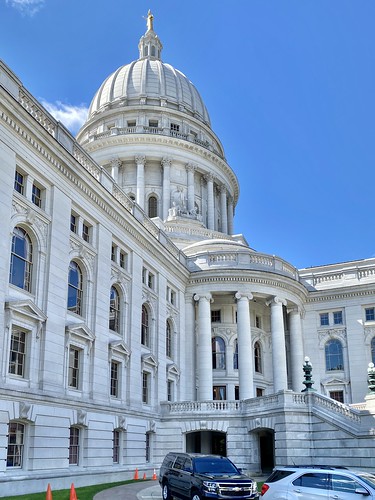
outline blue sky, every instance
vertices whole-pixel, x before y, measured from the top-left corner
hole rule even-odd
[[[183,3],[172,0],[0,0],[0,57],[17,75],[28,90],[51,110],[74,132],[82,120],[95,92],[106,77],[120,66],[138,58],[138,40],[146,30],[145,18],[150,8],[154,15],[154,28],[164,46],[162,58],[186,74],[199,90],[209,111],[213,129],[222,141],[229,164],[236,173],[240,183],[240,199],[236,209],[235,231],[244,234],[252,248],[262,252],[281,256],[298,268],[375,257],[373,196],[375,183],[375,2],[370,0],[192,0]]]

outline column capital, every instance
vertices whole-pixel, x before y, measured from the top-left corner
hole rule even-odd
[[[135,161],[137,165],[142,164],[140,165],[145,165],[146,163],[146,156],[144,155],[138,155],[140,156],[135,156]]]
[[[122,163],[122,161],[117,157],[113,157],[110,159],[110,163],[111,167],[121,167]]]
[[[219,187],[219,190],[221,194],[227,194],[228,192],[227,187],[223,184],[222,183]]]
[[[185,166],[186,171],[188,172],[192,172],[196,171],[198,167],[197,164],[189,162]]]
[[[287,308],[287,313],[293,315],[300,315],[301,318],[304,318],[305,314],[305,310],[303,307],[296,305],[292,305],[292,306]]]
[[[212,173],[208,173],[203,176],[206,182],[213,182],[215,177],[214,176]]]
[[[275,296],[273,297],[267,301],[266,300],[266,304],[267,306],[282,305],[286,306],[287,305],[287,301],[286,300],[281,298],[277,296]]]
[[[167,157],[163,157],[161,161],[161,164],[164,168],[165,166],[167,167],[171,167],[172,163],[172,158]]]
[[[205,294],[200,294],[202,295],[197,294],[193,295],[195,296],[193,297],[196,302],[201,301],[199,300],[204,299],[210,302],[213,302],[212,295],[211,293],[207,293]]]
[[[249,301],[253,299],[253,294],[249,292],[245,293],[241,292],[236,292],[235,297],[238,301],[242,299],[247,299]]]

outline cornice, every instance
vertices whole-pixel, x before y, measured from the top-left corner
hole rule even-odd
[[[365,297],[375,295],[375,286],[373,289],[365,290],[353,290],[349,291],[345,290],[340,291],[336,290],[334,292],[330,291],[309,292],[308,298],[307,299],[307,303],[324,302],[330,300],[337,300],[348,299],[360,297]]]

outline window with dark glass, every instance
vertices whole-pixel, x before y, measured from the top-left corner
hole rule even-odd
[[[67,306],[68,310],[79,315],[83,314],[82,313],[82,298],[83,292],[82,285],[83,287],[82,278],[82,274],[81,270],[79,266],[75,261],[71,261],[69,266],[68,289],[68,300]]]
[[[167,320],[166,325],[166,356],[170,358],[172,358],[172,330],[171,326],[170,321]]]
[[[148,200],[148,215],[150,218],[155,217],[157,217],[157,198],[154,196],[150,196]]]
[[[113,430],[113,463],[119,463],[120,461],[120,436],[121,434],[119,430]]]
[[[8,427],[7,454],[6,463],[7,467],[21,468],[23,464],[24,448],[25,429],[25,425],[21,423],[17,422],[9,422]]]
[[[254,345],[254,364],[255,372],[260,373],[262,373],[262,355],[261,346],[259,342],[257,340]]]
[[[239,390],[239,386],[237,385],[234,387],[235,391],[235,400],[239,400],[240,399]]]
[[[330,398],[335,400],[341,403],[344,403],[344,395],[343,391],[330,391],[329,396],[330,394]]]
[[[221,310],[212,310],[211,313],[211,321],[212,323],[216,323],[221,322]]]
[[[329,314],[327,313],[321,313],[320,316],[320,326],[328,326],[329,324]]]
[[[257,315],[255,317],[255,324],[256,328],[262,329],[261,328],[261,317]]]
[[[226,400],[226,386],[214,386],[213,389],[213,400]]]
[[[80,349],[76,348],[77,347],[70,346],[69,351],[69,358],[68,381],[68,386],[75,389],[79,389],[80,379]]]
[[[262,388],[257,387],[256,390],[256,397],[260,397],[264,396],[264,389]]]
[[[150,342],[149,333],[149,314],[147,309],[145,305],[143,305],[142,308],[141,330],[141,344],[145,346],[149,347]]]
[[[9,359],[9,373],[21,377],[25,377],[26,361],[26,336],[27,334],[23,331],[13,330],[11,336],[10,350]]]
[[[368,321],[375,321],[375,308],[373,307],[369,308],[366,308],[365,311],[365,320]]]
[[[234,345],[233,360],[233,368],[237,370],[238,368],[238,342],[236,338]]]
[[[339,325],[343,324],[343,315],[342,311],[337,311],[333,312],[333,322],[335,325]]]
[[[146,372],[143,372],[142,375],[142,401],[144,404],[148,404],[149,402],[150,381],[150,374]]]
[[[125,252],[121,251],[120,250],[119,259],[119,263],[120,267],[126,269],[127,267],[127,254]]]
[[[37,206],[40,208],[41,208],[42,204],[42,190],[35,184],[33,184],[32,189],[32,202]]]
[[[72,465],[78,465],[79,461],[79,447],[80,433],[80,429],[77,427],[72,426],[71,428],[70,426],[70,432],[69,453],[69,464]]]
[[[15,171],[15,176],[14,189],[18,192],[23,195],[24,193],[25,179],[23,173],[22,175],[19,171]]]
[[[149,432],[146,433],[145,453],[145,458],[146,462],[150,462],[151,458],[151,436]]]
[[[180,126],[179,125],[175,123],[171,123],[170,126],[170,130],[173,132],[179,132],[180,128]]]
[[[110,292],[110,297],[109,320],[109,329],[119,333],[120,329],[120,299],[119,294],[116,288],[112,285]]]
[[[82,237],[88,244],[90,241],[90,227],[88,224],[84,223],[83,222],[82,229]]]
[[[71,232],[76,233],[77,233],[78,229],[78,217],[72,213],[70,219],[70,228]]]
[[[149,127],[154,128],[158,128],[158,121],[156,120],[149,120]]]
[[[212,338],[212,357],[213,369],[225,369],[226,365],[225,360],[225,344],[224,340],[220,337],[216,336],[217,337]]]
[[[342,370],[344,369],[343,356],[343,352],[342,345],[340,341],[336,339],[332,339],[327,342],[325,346],[325,350],[326,368],[327,371]]]
[[[31,240],[25,230],[19,227],[15,227],[13,231],[10,268],[9,282],[12,284],[29,292],[31,291],[32,267],[32,258],[33,250]]]
[[[171,402],[172,400],[173,402],[173,395],[174,385],[173,381],[169,380],[167,382],[167,400]]]
[[[118,398],[119,392],[119,363],[115,361],[111,361],[111,369],[110,390],[110,395],[113,397]]]

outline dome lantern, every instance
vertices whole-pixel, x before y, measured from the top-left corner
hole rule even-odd
[[[155,60],[161,60],[161,53],[163,46],[153,29],[153,24],[154,16],[149,9],[147,19],[147,30],[145,34],[141,38],[138,46],[139,50],[139,59],[143,59],[147,58]]]

